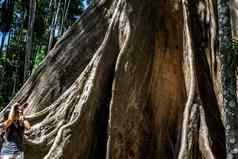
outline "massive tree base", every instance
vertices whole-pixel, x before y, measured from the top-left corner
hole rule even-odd
[[[220,98],[221,90],[219,86],[219,62],[217,58],[217,32],[216,2],[212,0],[186,1],[155,1],[121,0],[115,1],[105,0],[92,7],[82,16],[81,20],[68,31],[63,36],[49,53],[39,68],[29,79],[8,106],[9,107],[15,102],[27,102],[31,105],[26,112],[28,118],[33,124],[32,129],[26,132],[26,158],[47,159],[65,158],[69,159],[94,159],[98,158],[117,159],[150,159],[155,158],[170,159],[226,159],[224,127],[222,121],[222,107]]]

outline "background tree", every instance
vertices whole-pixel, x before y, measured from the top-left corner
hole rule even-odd
[[[37,4],[36,0],[30,0],[30,3],[28,11],[29,18],[28,19],[28,26],[26,38],[27,38],[26,45],[25,63],[24,68],[24,81],[26,81],[30,75],[31,73],[31,69],[32,65],[31,63],[33,44],[33,36],[35,20],[36,10],[36,2]]]
[[[70,1],[65,0],[61,2],[55,0],[50,1],[46,0],[33,0],[25,1],[19,0],[15,1],[9,0],[2,0],[0,5],[1,8],[0,12],[1,16],[0,18],[1,22],[0,25],[1,33],[0,39],[2,39],[0,43],[2,44],[0,48],[1,52],[0,65],[0,70],[1,74],[0,81],[0,93],[1,101],[0,105],[2,106],[6,104],[12,98],[22,85],[24,81],[28,78],[31,73],[39,64],[43,59],[47,53],[47,49],[50,37],[54,40],[52,44],[53,45],[57,39],[61,36],[63,32],[73,24],[79,18],[82,11],[86,8],[88,4],[83,1],[77,1],[79,2],[68,0]],[[61,7],[60,13],[57,18],[57,20],[54,27],[53,36],[51,34],[51,25],[54,20],[55,10],[52,10],[53,5],[57,5]],[[68,10],[73,7],[77,8],[77,13],[76,10],[71,10],[71,16],[68,15]],[[63,6],[65,7],[65,11],[63,11]],[[61,28],[60,33],[59,32],[59,28]],[[72,16],[76,18],[72,18]]]
[[[232,35],[231,18],[230,14],[229,1],[223,0],[218,0],[218,14],[219,20],[218,18],[219,24],[219,48],[220,54],[219,54],[221,65],[221,82],[223,91],[224,109],[226,137],[227,158],[238,158],[238,134],[237,136],[238,128],[238,119],[236,114],[238,114],[238,108],[236,87],[236,75],[237,63],[236,58],[237,55],[232,48]]]

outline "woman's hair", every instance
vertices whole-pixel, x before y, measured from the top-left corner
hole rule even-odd
[[[24,104],[19,104],[16,108],[17,113],[18,112],[21,111],[21,112],[28,107],[29,104],[27,103],[22,103]]]

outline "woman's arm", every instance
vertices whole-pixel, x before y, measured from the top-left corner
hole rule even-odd
[[[28,120],[25,120],[23,115],[22,114],[19,118],[20,124],[21,122],[25,129],[26,128],[28,131],[31,127],[31,125]]]
[[[10,112],[8,116],[8,119],[7,120],[3,122],[3,127],[7,128],[13,123],[16,113],[16,107],[20,105],[21,104],[17,103],[15,104],[11,107],[11,108]]]

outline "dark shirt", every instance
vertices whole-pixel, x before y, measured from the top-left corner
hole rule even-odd
[[[3,137],[3,141],[1,151],[1,155],[8,155],[17,154],[23,152],[23,143],[24,131],[24,127],[18,122],[14,122],[7,128]]]

